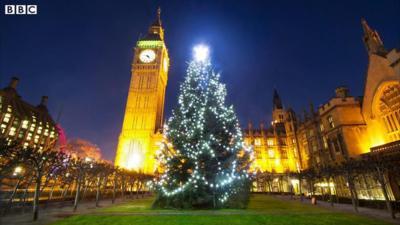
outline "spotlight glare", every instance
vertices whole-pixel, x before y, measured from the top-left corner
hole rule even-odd
[[[200,44],[200,45],[195,46],[193,49],[194,53],[194,57],[196,61],[203,62],[207,60],[209,56],[209,50],[208,46]]]

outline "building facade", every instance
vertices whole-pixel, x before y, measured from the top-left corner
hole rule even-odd
[[[119,139],[115,162],[115,166],[119,167],[143,172],[147,174],[153,174],[157,168],[157,164],[155,158],[155,151],[159,148],[158,143],[162,138],[162,134],[165,94],[168,77],[169,62],[168,51],[164,41],[164,30],[161,23],[160,8],[157,13],[157,17],[154,23],[150,27],[147,34],[137,42],[134,52],[131,74],[131,81],[129,89],[125,112],[122,129]]]
[[[280,98],[276,90],[274,90],[273,107],[273,112],[272,114],[273,120],[270,127],[266,128],[263,122],[260,124],[259,128],[254,128],[251,122],[248,127],[244,132],[244,144],[253,146],[255,154],[255,158],[252,166],[252,170],[264,172],[284,173],[290,171],[297,171],[300,166],[298,163],[300,161],[298,157],[299,155],[295,148],[292,147],[291,140],[288,140],[288,136],[285,127],[285,112]]]
[[[309,110],[305,110],[302,116],[298,116],[292,109],[284,109],[282,102],[275,89],[273,100],[273,109],[271,127],[267,128],[262,125],[256,129],[250,124],[245,131],[245,144],[254,146],[255,152],[255,158],[253,170],[263,173],[273,173],[281,176],[292,173],[299,173],[310,168],[319,168],[329,165],[338,165],[352,158],[365,157],[376,152],[400,155],[400,53],[398,49],[386,50],[378,33],[369,27],[365,20],[361,20],[364,33],[363,40],[367,50],[369,60],[363,97],[354,97],[349,94],[349,90],[345,87],[338,87],[333,98],[316,109],[311,105]],[[371,199],[384,199],[380,186],[374,178],[368,174],[362,174],[354,180],[360,198]],[[322,180],[314,184],[322,193],[324,188],[340,196],[350,196],[345,177],[338,176],[329,180]],[[400,176],[390,172],[385,175],[389,192],[389,197],[393,200],[400,200]],[[270,191],[287,191],[291,188],[274,188],[282,185],[282,179],[273,179]],[[288,178],[283,181],[288,185],[298,191],[299,180]]]
[[[19,81],[18,78],[13,77],[8,86],[0,90],[0,136],[18,142],[24,147],[31,147],[41,149],[53,147],[56,144],[58,136],[56,125],[49,113],[47,107],[48,96],[43,96],[39,105],[35,106],[26,102],[21,98],[16,89]]]

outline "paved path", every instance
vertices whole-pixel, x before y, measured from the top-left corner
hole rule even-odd
[[[396,220],[392,219],[388,211],[387,210],[377,209],[362,207],[358,207],[359,213],[355,212],[352,205],[350,204],[334,203],[334,207],[331,206],[330,202],[321,201],[317,201],[317,203],[316,207],[326,208],[326,209],[343,212],[349,213],[357,215],[361,215],[367,217],[385,221],[391,223],[396,224],[400,224],[400,213],[396,213]],[[295,199],[293,199],[289,196],[281,195],[274,195],[276,198],[285,200],[290,201],[295,201],[300,202],[300,199],[297,195]],[[303,204],[311,204],[311,203],[310,199],[304,198]]]
[[[8,215],[4,217],[0,217],[0,225],[47,225],[58,220],[75,215],[86,214],[91,214],[96,209],[94,200],[90,200],[88,201],[83,201],[79,204],[77,212],[73,213],[73,207],[72,203],[67,205],[59,206],[50,206],[50,205],[45,208],[41,208],[39,212],[39,219],[33,223],[32,219],[32,214],[30,211],[25,213],[19,213]],[[100,207],[106,207],[112,205],[111,199],[100,200]],[[133,202],[137,199],[116,199],[115,204],[120,204],[126,202],[132,201]]]

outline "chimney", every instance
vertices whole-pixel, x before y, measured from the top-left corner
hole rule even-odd
[[[339,98],[345,98],[349,96],[348,92],[349,92],[348,88],[344,86],[340,86],[342,87],[339,87],[335,89],[336,97]]]
[[[17,85],[18,85],[19,79],[16,77],[12,77],[10,82],[9,87],[14,88],[12,89],[16,89]]]
[[[314,117],[315,113],[314,106],[312,102],[311,101],[309,105],[310,109],[311,117]]]
[[[263,132],[264,128],[264,122],[260,122],[260,128]]]
[[[47,107],[48,97],[49,96],[42,96],[41,100],[40,105],[45,106]]]
[[[264,132],[265,134],[264,129],[264,122],[260,122],[260,126],[259,124],[260,128],[260,131],[262,136],[264,136]]]
[[[250,120],[248,123],[248,131],[250,136],[252,136],[253,132],[252,128],[253,130],[253,126],[251,121]]]

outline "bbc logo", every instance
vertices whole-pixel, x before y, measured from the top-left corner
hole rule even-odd
[[[36,15],[37,13],[37,5],[5,5],[5,14],[8,15]]]

